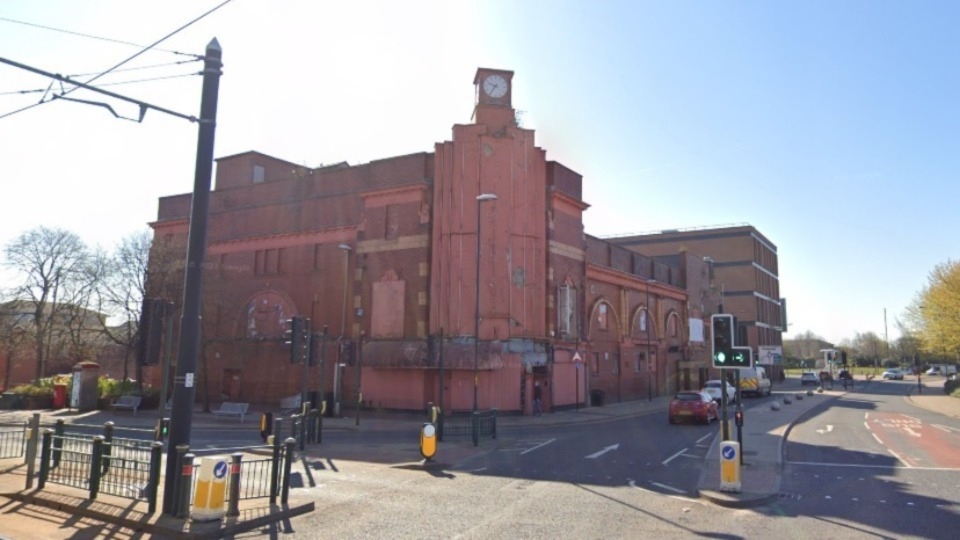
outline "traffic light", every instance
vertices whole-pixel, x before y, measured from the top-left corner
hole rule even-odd
[[[752,367],[753,361],[752,349],[749,347],[734,347],[732,354],[727,367],[744,368]]]
[[[304,335],[304,319],[299,316],[295,316],[288,320],[289,328],[285,333],[285,343],[290,345],[290,362],[293,364],[299,364],[303,355],[305,342]]]
[[[162,418],[158,420],[155,430],[155,441],[161,442],[167,438],[169,434],[169,428],[170,418]]]
[[[730,365],[734,354],[733,316],[728,314],[715,314],[711,316],[712,330],[712,349],[713,367],[720,368],[739,367]]]
[[[735,413],[735,424],[738,428],[743,426],[744,414],[743,410],[738,408]]]
[[[848,365],[847,352],[845,351],[841,351],[841,358],[843,367],[847,367]]]

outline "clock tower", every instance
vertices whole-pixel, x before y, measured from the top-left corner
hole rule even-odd
[[[487,125],[495,132],[509,126],[516,127],[515,111],[512,107],[512,71],[483,68],[479,68],[476,73],[474,83],[476,90],[476,99],[474,115],[474,123]]]

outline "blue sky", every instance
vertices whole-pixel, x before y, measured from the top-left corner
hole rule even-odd
[[[345,160],[354,163],[433,149],[433,143],[450,139],[452,125],[471,121],[474,71],[480,66],[514,70],[514,104],[548,156],[583,174],[587,233],[604,235],[749,222],[778,246],[781,295],[788,299],[789,336],[809,330],[835,343],[867,330],[897,338],[896,322],[938,263],[956,258],[960,165],[960,31],[960,3],[944,1],[783,1],[699,2],[677,1],[366,1],[346,2],[233,0],[123,67],[155,66],[187,58],[163,51],[201,52],[214,36],[225,50],[215,155],[255,150],[309,166]],[[92,245],[108,248],[154,219],[158,197],[192,190],[197,125],[151,110],[141,124],[114,118],[102,108],[56,100],[0,119],[5,211],[0,218],[0,244],[39,224],[68,228]],[[98,73],[139,52],[138,48],[22,24],[28,23],[146,46],[171,33],[223,1],[18,0],[0,3],[0,57],[61,74]],[[199,112],[200,77],[186,76],[104,88],[189,115]],[[14,92],[47,88],[49,80],[0,64],[0,116],[38,101],[40,95]],[[94,84],[190,74],[201,68],[195,63],[114,73]],[[134,107],[111,102],[121,115],[137,115]],[[82,90],[72,97],[110,101]]]

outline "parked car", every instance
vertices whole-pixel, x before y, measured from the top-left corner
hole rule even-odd
[[[800,380],[801,386],[804,386],[810,384],[815,386],[819,384],[820,380],[816,373],[812,372],[804,372],[801,376]]]
[[[670,424],[675,424],[682,419],[694,419],[703,423],[709,423],[713,420],[719,419],[719,408],[717,404],[710,395],[704,392],[688,391],[681,391],[676,394],[670,403],[668,411],[668,419]]]
[[[722,400],[722,380],[711,380],[706,382],[702,391],[708,394],[714,401],[719,402]],[[732,403],[736,401],[736,389],[735,384],[728,382],[726,387],[727,391],[727,400]]]
[[[890,368],[883,372],[882,378],[886,380],[904,380],[904,372],[897,368]]]

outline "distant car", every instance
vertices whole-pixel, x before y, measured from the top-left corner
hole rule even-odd
[[[904,372],[897,368],[892,368],[883,372],[882,378],[886,380],[904,380]]]
[[[832,382],[833,378],[832,374],[828,371],[820,371],[819,376],[820,380],[824,382]]]
[[[801,376],[800,380],[801,386],[808,385],[806,384],[818,385],[820,381],[818,376],[813,372],[804,372]]]
[[[668,411],[668,419],[670,424],[675,424],[682,419],[693,419],[707,424],[714,420],[719,419],[719,409],[717,404],[710,395],[704,392],[688,391],[681,391],[676,394],[670,403]]]
[[[711,380],[706,382],[702,391],[708,394],[714,401],[719,402],[722,400],[722,380]],[[736,388],[734,384],[728,382],[727,387],[727,396],[728,402],[736,402]]]

